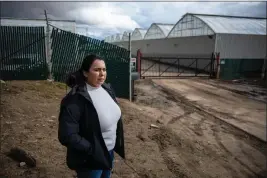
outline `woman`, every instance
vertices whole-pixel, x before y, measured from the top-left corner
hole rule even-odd
[[[80,70],[74,73],[68,78],[67,83],[72,89],[62,100],[60,109],[58,135],[60,143],[67,147],[67,164],[69,168],[76,171],[78,178],[108,178],[110,177],[114,159],[113,150],[125,159],[123,128],[121,116],[121,111],[117,101],[113,90],[110,85],[105,83],[107,73],[104,60],[95,55],[90,55],[85,57]]]

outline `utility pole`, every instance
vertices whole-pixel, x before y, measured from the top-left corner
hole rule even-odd
[[[49,80],[53,80],[52,71],[51,53],[50,35],[49,23],[46,10],[44,10],[46,22],[46,34],[45,39],[46,43],[45,47],[46,45],[46,60],[48,67],[48,78]]]
[[[131,56],[132,58],[131,53],[131,33],[129,33],[129,47],[128,45],[129,49],[129,99],[131,103],[132,101],[132,77],[131,74],[132,76],[131,69],[132,71],[131,60]]]

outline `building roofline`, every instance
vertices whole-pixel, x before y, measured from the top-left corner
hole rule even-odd
[[[176,24],[163,23],[152,23],[151,25],[152,27],[152,24],[159,25],[174,25]]]
[[[135,29],[142,30],[146,30],[148,29],[142,28],[136,28]]]
[[[45,19],[39,19],[35,18],[37,19],[33,18],[21,18],[7,17],[1,17],[0,19],[6,19],[21,20],[36,20],[45,21]],[[62,20],[58,19],[54,20],[55,19],[49,19],[49,21],[56,21],[71,22],[77,22],[74,20]]]
[[[133,33],[133,31],[124,31],[123,34],[128,33],[126,34],[130,33]]]
[[[223,17],[234,18],[238,18],[253,19],[267,19],[267,18],[261,17],[255,17],[241,16],[234,16],[226,15],[212,14],[206,14],[192,13],[187,13],[184,15],[197,15],[204,16],[219,17]]]

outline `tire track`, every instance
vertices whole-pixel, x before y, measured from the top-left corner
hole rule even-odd
[[[198,123],[194,124],[192,125],[194,125],[194,129],[192,129],[195,133],[195,134],[199,136],[203,136],[204,132],[203,134],[203,129],[201,129],[202,124],[204,123],[206,119],[202,118],[201,119]]]
[[[244,148],[243,144],[239,143],[239,146],[241,149],[242,154],[246,155],[249,161],[253,163],[256,167],[260,169],[260,165],[258,165],[255,161],[253,156],[245,151],[244,152]]]
[[[267,142],[243,130],[238,127],[227,122],[214,115],[209,112],[205,111],[205,109],[204,108],[200,106],[195,104],[179,94],[178,92],[172,89],[161,86],[163,85],[158,85],[154,83],[153,85],[158,87],[159,90],[166,93],[166,95],[174,101],[176,100],[177,104],[177,105],[182,106],[188,111],[192,111],[192,110],[205,117],[212,120],[217,124],[221,126],[225,126],[226,127],[228,132],[243,141],[249,145],[253,146],[253,147],[261,152],[265,155],[266,155],[267,149]]]
[[[161,155],[164,161],[164,162],[169,170],[171,172],[176,176],[174,177],[189,178],[189,176],[182,170],[180,165],[176,163],[170,158],[169,159],[168,153],[166,153],[167,148],[171,146],[180,147],[181,147],[181,143],[179,138],[176,142],[173,142],[173,141],[172,137],[176,137],[176,135],[172,134],[170,134],[170,131],[164,128],[163,128],[158,131],[157,131],[151,136],[151,140],[154,140],[157,144],[159,148]]]
[[[159,130],[152,135],[150,138],[156,142],[161,152],[161,155],[167,167],[175,176],[175,178],[187,178],[196,177],[191,174],[194,173],[198,175],[198,177],[204,177],[206,178],[211,177],[196,169],[199,166],[197,162],[195,161],[188,160],[186,163],[187,167],[190,167],[190,170],[185,170],[182,165],[172,159],[166,150],[168,150],[168,148],[174,147],[177,151],[178,152],[190,154],[195,152],[194,147],[189,143],[188,143],[184,140],[183,140],[170,130],[166,127],[164,127]]]
[[[247,170],[256,176],[258,174],[256,173],[255,173],[253,169],[252,169],[247,165],[244,163],[230,152],[225,146],[222,142],[221,138],[218,133],[219,133],[221,129],[216,125],[215,127],[211,127],[212,131],[213,129],[213,134],[217,143],[220,147],[225,153],[224,155],[230,158],[232,158],[245,168]],[[238,175],[238,174],[235,170],[231,169],[232,170],[234,174],[232,175]]]
[[[227,149],[222,142],[220,135],[223,133],[229,134],[235,138],[240,140],[266,155],[267,143],[237,127],[213,115],[214,112],[207,112],[206,109],[197,105],[193,102],[187,99],[176,91],[166,87],[156,84],[151,80],[148,82],[151,83],[156,91],[161,96],[174,103],[181,108],[184,109],[184,114],[173,118],[167,123],[165,131],[161,129],[159,130],[153,131],[151,139],[157,143],[162,157],[169,171],[178,177],[195,177],[190,174],[198,173],[200,177],[209,177],[209,173],[206,174],[199,169],[198,161],[202,159],[207,162],[213,162],[209,159],[216,160],[215,165],[219,164],[228,172],[230,177],[254,177],[259,176],[252,168],[243,162]],[[169,129],[168,125],[173,124],[183,118],[188,116],[193,113],[196,113],[203,117],[199,122],[187,125],[181,122],[177,122],[180,124],[184,124],[197,135],[196,140],[186,139],[182,136],[176,135],[176,133]],[[198,138],[201,140],[205,136],[202,127],[204,123],[208,123],[207,128],[211,128],[207,130],[213,134],[210,138],[214,140],[213,146],[204,142],[198,141]],[[175,160],[171,155],[176,153],[175,148],[176,148],[178,153],[186,160]],[[233,160],[238,166],[232,166],[230,160]],[[168,114],[168,108],[165,109],[166,114]],[[243,148],[239,152],[244,152]],[[217,149],[221,151],[219,155]],[[254,159],[251,156],[249,160]],[[249,161],[253,164],[256,162]],[[189,154],[193,154],[192,158]],[[240,173],[238,169],[242,170]],[[194,137],[193,133],[190,134]],[[244,153],[244,155],[248,155]]]
[[[173,124],[177,121],[184,117],[188,116],[194,112],[190,112],[188,111],[186,112],[182,115],[175,117],[174,117],[166,124],[168,125]]]

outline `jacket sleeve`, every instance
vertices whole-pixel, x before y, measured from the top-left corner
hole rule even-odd
[[[78,103],[67,103],[69,104],[61,105],[59,117],[58,136],[58,138],[61,144],[67,147],[69,147],[78,150],[76,151],[80,151],[87,152],[89,155],[92,151],[92,148],[90,143],[84,138],[79,135],[79,120],[81,116],[82,112],[82,108],[81,106],[80,108]]]

